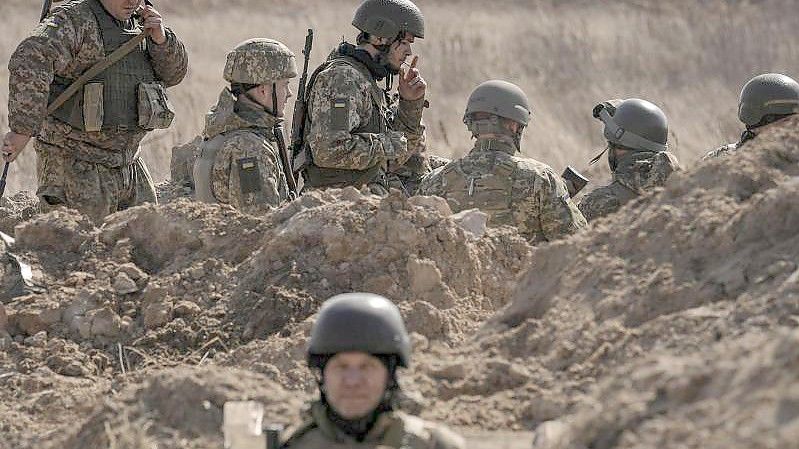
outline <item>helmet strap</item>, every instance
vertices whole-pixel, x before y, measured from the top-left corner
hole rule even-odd
[[[602,151],[589,161],[589,165],[593,165],[598,162],[601,158],[610,148],[610,144],[608,143],[604,149]]]
[[[272,84],[271,100],[272,98],[272,113],[275,117],[279,117],[279,115],[277,109],[278,100],[277,99],[277,85],[274,81]]]

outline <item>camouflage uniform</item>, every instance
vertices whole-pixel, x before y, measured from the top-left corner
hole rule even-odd
[[[709,152],[704,155],[702,159],[704,161],[716,158],[725,157],[733,154],[739,151],[750,141],[756,139],[758,134],[763,131],[772,128],[782,121],[777,121],[766,125],[758,127],[754,130],[748,130],[744,131],[739,141],[735,143],[725,145]]]
[[[465,447],[462,438],[446,428],[400,412],[389,412],[381,414],[362,442],[360,442],[334,425],[326,414],[325,406],[320,402],[315,402],[306,416],[306,422],[293,432],[288,441],[284,443],[283,448],[299,449],[362,448],[445,449],[459,449]]]
[[[307,185],[312,188],[318,188],[368,185],[375,194],[386,194],[389,186],[387,175],[390,166],[395,177],[406,173],[410,176],[424,168],[424,158],[412,155],[422,153],[425,147],[425,129],[421,119],[426,100],[407,101],[395,95],[392,99],[377,85],[377,80],[365,63],[351,55],[355,47],[345,43],[330,55],[329,59],[311,76],[308,97],[308,113],[304,140],[310,152],[310,160],[303,174]]]
[[[46,113],[55,79],[68,84],[106,56],[106,49],[96,12],[99,0],[77,0],[58,8],[19,45],[9,61],[9,127],[16,133],[36,137],[35,147],[37,154],[38,195],[51,205],[61,204],[78,209],[96,220],[100,220],[106,215],[143,202],[156,202],[153,181],[139,155],[139,145],[147,131],[141,128],[104,130],[93,132],[82,131]],[[167,30],[167,42],[160,46],[147,39],[145,52],[156,78],[166,87],[177,85],[186,74],[188,61],[185,48],[172,31]],[[117,21],[118,26],[129,27],[130,23],[122,24]]]
[[[617,167],[613,174],[613,181],[609,185],[598,188],[585,195],[579,204],[579,209],[588,221],[592,221],[603,216],[616,212],[626,203],[648,191],[665,184],[666,180],[673,172],[681,169],[675,156],[669,152],[630,152],[618,159]]]
[[[516,226],[521,234],[533,242],[550,241],[575,231],[586,226],[586,221],[569,196],[565,183],[549,166],[532,159],[514,156],[517,150],[516,145],[510,137],[490,139],[478,139],[475,146],[468,155],[434,171],[423,179],[418,194],[440,196],[445,198],[455,212],[476,207],[489,214],[489,226],[507,225]]]
[[[220,95],[217,105],[207,115],[203,139],[214,144],[218,148],[211,172],[211,192],[218,202],[231,205],[237,209],[249,213],[255,213],[280,205],[289,198],[288,187],[273,132],[276,123],[279,119],[242,95],[236,98],[227,87]],[[249,172],[256,176],[250,178]]]

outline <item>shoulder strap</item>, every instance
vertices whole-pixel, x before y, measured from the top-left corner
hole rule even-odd
[[[142,32],[121,46],[105,58],[101,60],[89,69],[76,80],[49,105],[47,109],[47,115],[52,114],[74,95],[87,83],[107,69],[122,59],[139,46],[147,36],[147,32]]]

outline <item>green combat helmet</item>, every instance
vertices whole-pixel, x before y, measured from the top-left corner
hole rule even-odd
[[[411,346],[409,337],[399,310],[392,302],[381,296],[368,293],[350,293],[337,295],[329,299],[322,305],[316,322],[312,329],[308,351],[308,362],[311,367],[321,368],[322,357],[334,355],[341,352],[356,351],[376,355],[396,355],[399,366],[406,367],[410,366]]]
[[[504,134],[509,135],[510,131],[499,122],[498,117],[509,119],[522,125],[521,129],[514,137],[517,149],[519,150],[522,130],[528,125],[532,113],[527,96],[517,85],[503,80],[489,80],[478,85],[468,99],[463,121],[475,137],[485,133]],[[481,112],[491,114],[491,119],[477,119],[474,114]]]
[[[294,53],[282,43],[274,40],[262,38],[255,38],[240,43],[228,54],[223,76],[225,80],[231,83],[237,83],[255,85],[268,84],[280,79],[293,78],[298,75]]]
[[[749,129],[764,125],[782,116],[799,113],[799,83],[790,77],[780,74],[770,73],[757,76],[751,80],[743,87],[739,101],[739,118]]]
[[[621,146],[627,149],[638,151],[659,152],[667,150],[668,128],[667,118],[661,109],[646,100],[638,99],[628,99],[621,101],[615,100],[602,103],[596,106],[593,111],[593,116],[604,123],[604,136],[608,142]]]
[[[359,30],[372,35],[388,39],[394,39],[402,33],[407,32],[417,38],[424,38],[424,17],[419,8],[409,0],[364,0],[356,11],[352,23]]]

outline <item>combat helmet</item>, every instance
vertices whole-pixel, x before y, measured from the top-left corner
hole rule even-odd
[[[489,80],[478,85],[468,99],[464,118],[464,122],[475,112],[485,112],[512,120],[524,126],[530,122],[531,110],[527,96],[517,85],[503,80]]]
[[[390,39],[394,39],[402,33],[409,33],[417,38],[424,38],[424,16],[418,7],[411,0],[364,0],[357,9],[351,24],[361,31],[379,37]]]
[[[258,85],[272,83],[279,79],[294,78],[298,73],[294,53],[287,47],[278,41],[264,38],[253,38],[239,44],[228,54],[223,75],[225,80],[231,83],[237,83],[253,85]]]
[[[503,80],[489,80],[478,85],[468,99],[463,121],[474,137],[484,134],[499,134],[512,135],[517,151],[520,147],[521,137],[524,128],[528,125],[531,115],[531,110],[527,96],[517,85]],[[500,122],[500,118],[508,119],[522,125],[515,134],[508,129]],[[486,113],[490,114],[489,118],[479,118],[476,113]]]
[[[368,293],[348,293],[334,296],[326,301],[320,309],[317,320],[312,329],[307,353],[309,366],[321,369],[323,357],[334,355],[341,352],[355,351],[378,355],[393,355],[397,357],[397,365],[403,367],[410,366],[411,346],[409,337],[399,310],[392,302],[381,296]]]
[[[645,100],[633,98],[621,101],[615,101],[605,102],[596,106],[593,111],[593,116],[604,123],[604,136],[609,143],[615,144],[631,150],[638,151],[660,152],[667,150],[668,130],[667,118],[661,109],[652,103]]]
[[[748,128],[752,128],[769,123],[769,117],[789,115],[799,112],[799,83],[790,77],[780,74],[770,73],[760,75],[755,77],[745,84],[740,94],[738,115],[740,119]]]

